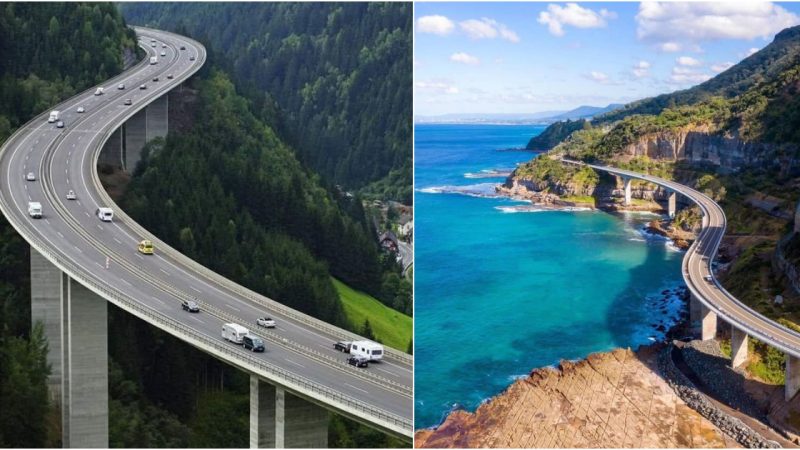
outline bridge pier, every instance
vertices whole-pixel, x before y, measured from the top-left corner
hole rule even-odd
[[[677,193],[673,191],[670,191],[668,198],[668,214],[669,218],[673,219],[674,218],[676,214],[677,204]]]
[[[71,279],[31,247],[31,314],[33,322],[42,321],[49,346],[47,360],[53,370],[48,380],[51,397],[62,412],[62,447],[93,448],[108,447],[108,355],[107,302],[79,283]]]
[[[700,335],[701,340],[708,340],[716,338],[717,324],[717,315],[703,304],[693,294],[690,299],[690,319],[693,329],[699,321]]]
[[[164,95],[155,100],[145,108],[129,118],[123,126],[124,130],[123,169],[132,173],[141,159],[141,153],[146,143],[157,137],[166,137],[168,130],[169,93]]]
[[[315,404],[294,395],[281,388],[262,381],[255,375],[250,375],[250,448],[325,448],[328,444],[328,428],[329,418],[327,410]]]
[[[630,178],[622,177],[622,178],[624,185],[624,205],[626,206],[630,206],[631,204],[632,196],[631,183],[632,179]]]
[[[731,328],[731,366],[734,368],[738,367],[747,361],[748,354],[748,335],[743,331],[733,326]]]
[[[123,165],[123,149],[124,145],[123,140],[123,127],[121,127],[116,129],[109,139],[104,145],[100,153],[98,161],[101,164],[106,164],[120,169]]]
[[[787,354],[786,353],[785,382],[785,400],[788,401],[794,397],[800,389],[800,359]]]

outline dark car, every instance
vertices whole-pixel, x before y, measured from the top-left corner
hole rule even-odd
[[[197,303],[193,301],[183,301],[182,304],[182,309],[191,313],[196,313],[200,311],[199,307]]]
[[[168,74],[167,77],[168,79],[172,79],[174,78],[173,74]]]
[[[153,77],[152,80],[153,82],[157,82],[159,81],[159,77]]]
[[[368,359],[362,356],[352,356],[347,359],[348,364],[353,365],[357,367],[368,367]]]
[[[185,46],[181,46],[180,49],[181,50],[186,50],[186,47]]]
[[[247,335],[243,337],[242,342],[244,349],[250,350],[254,352],[265,352],[265,347],[262,340],[260,338]]]
[[[348,342],[336,342],[333,346],[335,350],[339,350],[341,352],[349,352],[350,347]]]

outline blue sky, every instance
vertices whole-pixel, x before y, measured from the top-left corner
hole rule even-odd
[[[800,24],[800,4],[760,2],[681,3],[607,3],[593,2],[571,3],[451,3],[415,2],[415,114],[422,116],[456,113],[526,113],[569,109],[582,105],[604,106],[610,103],[621,103],[693,86],[766,46],[780,29]]]

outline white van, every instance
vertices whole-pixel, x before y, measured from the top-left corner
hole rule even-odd
[[[37,219],[42,217],[42,208],[41,203],[37,202],[29,202],[28,205],[28,212],[31,218],[37,218]]]
[[[113,210],[110,208],[105,207],[101,207],[97,209],[95,213],[97,217],[101,220],[105,222],[111,222],[113,218]]]
[[[104,93],[104,88],[102,87],[98,87],[95,92],[94,95],[96,96],[103,95]]]
[[[156,56],[151,56],[149,62],[150,65],[154,65],[157,64],[158,60]]]
[[[384,352],[383,346],[371,341],[364,340],[362,341],[354,341],[350,343],[349,353],[352,355],[362,356],[371,361],[381,360]]]
[[[54,123],[59,120],[60,114],[60,112],[56,110],[52,111],[51,110],[48,121],[50,123]]]
[[[249,334],[249,330],[243,326],[233,323],[227,323],[222,325],[222,337],[227,340],[233,342],[237,344],[242,344],[244,337]]]

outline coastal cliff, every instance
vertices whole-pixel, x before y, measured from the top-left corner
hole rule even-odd
[[[617,349],[609,352],[592,354],[578,362],[562,361],[558,368],[535,369],[527,377],[519,379],[504,392],[486,402],[474,413],[454,410],[438,428],[417,431],[414,444],[418,448],[500,448],[639,447],[646,448],[681,447],[714,448],[739,446],[679,398],[665,380],[657,374],[658,348],[652,345],[634,352],[629,349]]]

